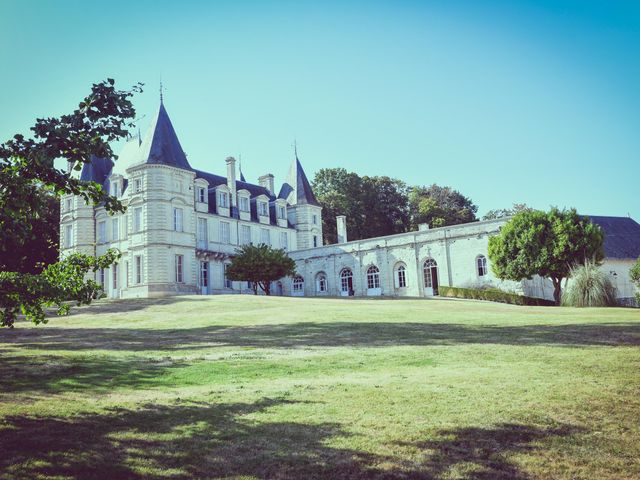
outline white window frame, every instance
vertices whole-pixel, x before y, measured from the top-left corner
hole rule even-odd
[[[433,279],[431,271],[432,268],[435,267],[437,268],[437,262],[432,258],[427,258],[423,264],[423,273],[425,288],[433,288]]]
[[[282,249],[287,250],[288,248],[288,232],[280,232],[280,245]]]
[[[119,223],[120,219],[115,217],[112,221],[111,235],[112,241],[116,241],[120,240],[119,229]]]
[[[260,242],[266,245],[271,245],[270,229],[266,228],[261,228],[260,235]]]
[[[137,284],[141,284],[143,279],[143,259],[141,255],[138,255],[134,257],[135,267],[134,276],[135,274],[134,283]]]
[[[375,289],[380,288],[380,275],[378,267],[372,264],[367,270],[367,289]]]
[[[281,206],[278,207],[278,218],[281,219],[286,219],[286,207],[281,205]]]
[[[221,208],[229,208],[229,196],[227,192],[223,191],[219,191],[218,194],[218,206]]]
[[[204,187],[198,187],[197,191],[198,193],[198,201],[202,203],[207,203],[207,199],[206,188]]]
[[[142,229],[142,207],[137,207],[135,208],[134,209],[134,226],[133,224],[134,229],[134,233],[139,233]]]
[[[184,255],[180,254],[176,254],[175,257],[175,279],[176,283],[184,283]]]
[[[72,224],[70,225],[66,225],[65,228],[65,248],[71,248],[73,245],[73,226]]]
[[[240,196],[239,199],[239,210],[243,212],[249,212],[250,210],[250,202],[249,198],[244,196]]]
[[[220,243],[230,244],[230,223],[228,222],[222,222],[221,220],[220,225]]]
[[[396,288],[406,288],[407,284],[406,279],[406,269],[405,265],[401,264],[396,269],[395,276],[396,284]]]
[[[248,225],[241,225],[241,230],[242,244],[250,244],[252,243],[251,234],[251,227]]]
[[[114,264],[111,269],[112,273],[112,287],[115,291],[118,287],[118,264]]]
[[[304,290],[304,279],[301,275],[296,275],[293,279],[293,287],[292,285],[293,292],[303,292]]]
[[[72,198],[67,198],[65,201],[65,211],[68,212],[72,210]]]
[[[141,178],[137,178],[135,179],[134,180],[134,193],[140,193],[142,190],[142,180]]]
[[[208,247],[208,223],[206,218],[198,217],[197,222],[197,238],[198,248],[202,248],[207,249]]]
[[[316,275],[316,292],[319,293],[326,293],[327,291],[327,277],[325,273],[321,272]]]
[[[478,257],[476,257],[476,272],[478,276],[479,277],[483,277],[487,276],[488,272],[488,268],[487,261],[486,257],[483,255],[478,255]]]
[[[179,232],[184,232],[184,212],[182,208],[174,207],[173,210],[173,230]]]
[[[351,269],[349,268],[345,268],[340,272],[341,286],[341,292],[349,292],[349,283],[348,279],[351,278],[352,286],[353,284],[353,273]]]
[[[258,204],[258,215],[261,216],[269,216],[268,209],[268,203],[263,201],[259,201]]]
[[[106,221],[103,220],[98,222],[97,227],[97,243],[105,243],[107,242],[106,233],[107,232],[106,225]]]

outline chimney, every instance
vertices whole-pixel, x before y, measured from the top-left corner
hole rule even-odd
[[[271,174],[266,174],[261,176],[260,176],[258,180],[259,181],[259,185],[263,187],[268,190],[270,194],[274,195],[274,176]]]
[[[236,206],[236,159],[230,156],[226,158],[227,172],[227,185],[229,189],[231,199],[230,206]]]
[[[336,217],[337,223],[337,243],[345,243],[348,241],[347,238],[346,215],[340,215]]]
[[[429,224],[427,223],[422,223],[418,225],[418,230],[421,231],[426,231],[430,229]]]

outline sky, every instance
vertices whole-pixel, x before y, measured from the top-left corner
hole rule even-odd
[[[243,172],[250,182],[265,173],[273,173],[279,186],[293,158],[293,142],[297,141],[299,157],[310,179],[319,168],[341,167],[362,175],[388,175],[414,185],[451,185],[479,205],[479,214],[517,202],[537,208],[574,207],[584,214],[640,217],[640,1],[582,0],[301,1],[55,1],[0,0],[0,142],[27,131],[37,117],[60,115],[72,111],[94,83],[111,76],[122,89],[143,81],[145,91],[133,99],[143,132],[158,109],[160,78],[164,86],[164,103],[192,167],[224,175],[226,156],[241,156]]]

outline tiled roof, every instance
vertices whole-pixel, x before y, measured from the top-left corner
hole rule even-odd
[[[181,146],[171,122],[163,104],[161,102],[159,111],[154,122],[149,129],[140,147],[142,154],[142,159],[149,164],[160,164],[188,170],[192,169]]]
[[[114,164],[111,160],[97,157],[92,155],[90,163],[85,163],[81,171],[80,180],[83,181],[93,181],[105,187],[109,186],[108,185],[107,179],[110,174]]]
[[[589,216],[588,216],[593,223],[599,225],[605,234],[604,247],[605,258],[624,259],[635,259],[640,257],[640,225],[636,221],[629,217]]]

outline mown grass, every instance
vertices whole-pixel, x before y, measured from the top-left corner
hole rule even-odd
[[[467,301],[314,299],[219,296],[100,303],[38,327],[19,322],[14,330],[0,330],[0,478],[289,478],[494,479],[564,478],[603,479],[640,478],[640,311],[628,309],[586,309],[523,307]]]

